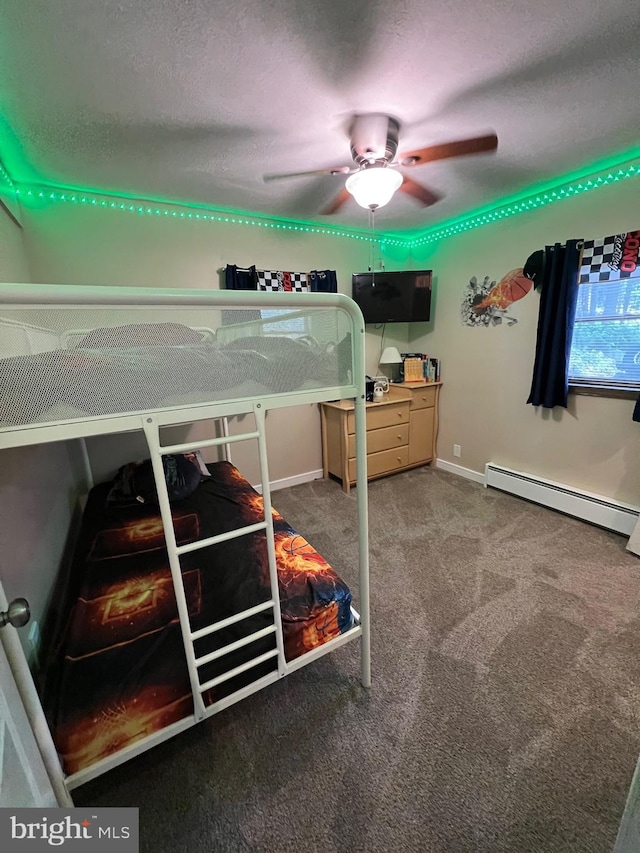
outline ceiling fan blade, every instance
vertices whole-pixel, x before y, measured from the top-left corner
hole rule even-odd
[[[421,203],[425,206],[430,206],[439,201],[440,196],[425,187],[412,179],[405,176],[403,182],[399,189],[403,192],[411,196]]]
[[[269,182],[282,179],[301,177],[321,176],[328,175],[335,175],[342,174],[347,175],[357,170],[349,166],[340,166],[338,167],[330,168],[297,172],[274,174],[266,174],[262,177],[264,182]]]
[[[453,157],[492,152],[496,150],[498,145],[498,139],[496,133],[483,136],[430,146],[401,154],[398,158],[399,164],[403,166],[413,166]]]
[[[321,215],[332,215],[342,208],[347,201],[349,201],[352,197],[346,188],[343,187],[330,203],[325,206],[321,211]]]

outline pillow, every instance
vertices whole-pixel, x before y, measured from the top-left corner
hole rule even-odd
[[[157,505],[158,501],[151,460],[147,459],[140,463],[129,463],[119,469],[107,497],[107,504],[125,506],[136,503]],[[196,490],[202,479],[199,469],[184,455],[168,455],[163,457],[163,466],[170,502],[184,500]]]
[[[150,324],[135,324],[120,326],[97,328],[88,333],[76,346],[80,348],[122,348],[146,346],[193,344],[202,343],[203,335],[187,326],[176,323],[154,323]]]

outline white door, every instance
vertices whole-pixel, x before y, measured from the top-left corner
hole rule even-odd
[[[15,628],[8,624],[0,627],[0,807],[48,807],[73,805],[65,785],[63,776],[26,661]],[[0,584],[0,610],[7,610],[6,600]],[[31,706],[31,722],[24,703]],[[43,754],[48,757],[49,773],[46,768]],[[16,677],[22,686],[23,697],[16,682]],[[10,657],[14,668],[9,663]]]
[[[625,809],[614,848],[612,853],[637,853],[640,849],[640,761],[639,759],[631,785]]]

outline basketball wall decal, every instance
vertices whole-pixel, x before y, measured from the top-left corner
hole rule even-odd
[[[521,299],[529,293],[534,284],[533,279],[524,273],[524,268],[515,268],[506,273],[497,283],[488,276],[480,283],[474,275],[470,280],[465,292],[461,308],[461,319],[464,325],[477,326],[499,325],[504,319],[510,325],[517,323],[517,319],[508,313],[507,309],[515,302]]]

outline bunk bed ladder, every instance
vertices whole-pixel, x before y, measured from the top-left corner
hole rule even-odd
[[[208,715],[202,694],[223,682],[231,679],[271,658],[277,658],[278,676],[286,675],[286,669],[278,581],[265,435],[265,412],[259,402],[253,408],[257,427],[255,431],[231,436],[226,429],[224,436],[176,445],[160,445],[159,421],[154,416],[143,416],[142,423],[149,450],[154,473],[167,548],[194,702],[194,715],[197,721]],[[176,540],[171,509],[162,460],[163,456],[184,453],[207,447],[224,445],[226,450],[231,443],[257,439],[264,506],[264,521],[179,546]],[[266,535],[271,591],[270,599],[198,630],[192,631],[180,562],[180,555],[264,529]],[[273,615],[273,624],[201,657],[196,656],[195,641],[270,608]],[[275,634],[276,647],[204,683],[200,682],[199,667],[270,634]]]

